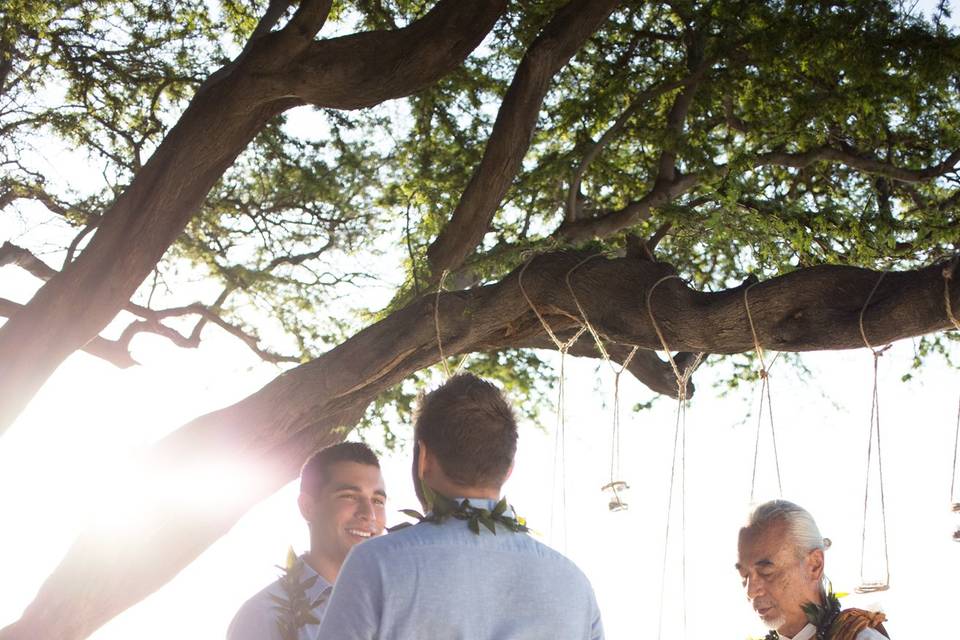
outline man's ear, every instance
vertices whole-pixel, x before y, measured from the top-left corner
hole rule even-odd
[[[811,580],[819,581],[822,579],[824,572],[824,565],[825,561],[824,552],[822,549],[815,549],[810,551],[806,561],[808,576]]]
[[[298,495],[298,499],[297,501],[300,512],[302,516],[308,523],[312,521],[315,514],[315,506],[313,497],[308,494],[302,492]]]
[[[427,451],[427,447],[423,441],[418,441],[416,450],[417,454],[417,459],[416,463],[417,467],[417,477],[422,481],[432,462],[432,460],[428,459]]]

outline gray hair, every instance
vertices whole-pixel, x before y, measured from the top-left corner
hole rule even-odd
[[[757,530],[762,530],[771,524],[780,521],[784,521],[792,541],[796,544],[798,554],[804,554],[816,549],[824,550],[830,546],[830,540],[822,536],[816,523],[811,514],[803,508],[789,501],[779,499],[766,502],[754,508],[750,514],[745,528]]]

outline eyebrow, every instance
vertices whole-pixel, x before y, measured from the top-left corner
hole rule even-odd
[[[343,491],[352,491],[362,493],[363,489],[359,485],[345,484],[339,484],[332,487],[332,492],[336,493]],[[387,496],[386,492],[381,489],[375,489],[374,494],[386,498]]]
[[[764,558],[754,563],[754,566],[774,566],[774,562],[768,559]],[[733,566],[737,571],[741,571],[744,567],[738,562]]]

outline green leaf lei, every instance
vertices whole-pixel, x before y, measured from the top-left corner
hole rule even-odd
[[[419,521],[440,524],[451,517],[465,521],[472,532],[479,535],[481,524],[496,536],[496,524],[499,523],[511,531],[526,533],[530,531],[523,518],[506,515],[506,511],[510,507],[505,498],[500,499],[492,510],[474,507],[467,498],[461,502],[436,493],[424,485],[423,489],[429,511],[428,515],[424,515],[415,510],[409,509],[401,509],[402,513]],[[391,528],[391,532],[411,525],[407,524]]]
[[[298,640],[298,630],[309,624],[319,624],[319,620],[312,612],[329,598],[330,592],[328,588],[310,603],[305,593],[315,584],[318,576],[314,575],[303,580],[304,564],[290,547],[284,567],[278,566],[283,572],[278,582],[285,595],[281,597],[270,593],[270,598],[277,604],[273,607],[279,612],[276,621],[279,632],[283,640]]]
[[[827,640],[830,630],[842,610],[838,597],[831,588],[826,595],[826,604],[818,605],[811,602],[801,605],[809,623],[813,624],[817,630],[815,637],[818,640]],[[765,636],[765,640],[779,640],[780,636],[776,630],[772,630]]]

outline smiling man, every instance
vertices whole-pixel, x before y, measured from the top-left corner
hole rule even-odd
[[[300,584],[309,584],[304,595],[312,616],[317,622],[284,619],[276,599],[290,600],[281,580],[274,582],[242,605],[230,625],[227,640],[286,640],[293,635],[281,632],[282,625],[292,626],[298,640],[315,640],[333,584],[350,549],[357,544],[382,533],[385,523],[385,488],[377,457],[365,444],[345,442],[324,449],[314,454],[302,467],[298,505],[310,531],[310,551],[299,558],[291,574],[296,575]]]
[[[886,640],[887,636],[882,624],[885,618],[884,614],[856,609],[841,610],[837,598],[827,591],[824,572],[825,552],[830,540],[823,538],[812,516],[804,509],[786,500],[774,500],[758,506],[751,514],[746,525],[740,530],[737,567],[747,596],[762,621],[772,630],[767,636],[769,640]]]

